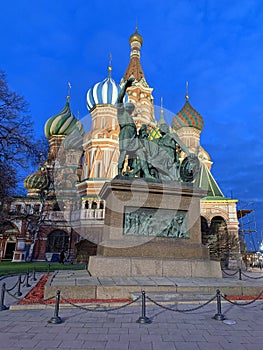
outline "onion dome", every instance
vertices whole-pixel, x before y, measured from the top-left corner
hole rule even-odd
[[[111,54],[110,57],[110,62],[108,68],[108,77],[101,82],[99,82],[95,84],[88,90],[86,99],[87,101],[87,107],[90,111],[91,110],[97,105],[109,104],[114,105],[116,104],[119,93],[121,89],[120,85],[116,84],[114,80],[112,79],[111,74],[112,70],[111,61]],[[128,101],[127,95],[125,95],[124,102]]]
[[[138,41],[141,45],[143,44],[143,40],[142,36],[138,33],[138,27],[136,27],[136,29],[135,33],[130,36],[129,41],[130,44],[135,41]]]
[[[186,97],[186,101],[184,105],[180,111],[174,116],[172,124],[173,129],[177,130],[183,127],[192,127],[197,129],[201,131],[203,129],[204,123],[202,116],[190,105],[188,98],[189,100],[188,94]]]
[[[48,175],[39,168],[35,173],[31,174],[24,179],[24,187],[28,190],[37,190],[39,191],[44,189],[48,187],[49,183]]]
[[[65,106],[61,112],[54,116],[48,119],[45,125],[44,130],[46,137],[49,139],[53,136],[69,135],[75,128],[76,124],[78,123],[78,119],[73,115],[70,109],[69,100],[68,98]]]
[[[106,104],[110,104],[115,105],[117,101],[118,95],[120,91],[120,86],[116,84],[114,80],[109,76],[101,82],[96,83],[93,87],[88,90],[87,95],[87,107],[90,111],[92,109],[97,105]]]

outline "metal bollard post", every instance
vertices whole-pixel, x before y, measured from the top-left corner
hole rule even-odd
[[[240,267],[239,270],[239,280],[242,280],[242,272]]]
[[[2,285],[1,296],[1,300],[0,311],[5,310],[9,309],[8,308],[8,307],[4,305],[5,291],[6,285],[4,282]]]
[[[222,313],[221,306],[221,294],[220,290],[218,290],[216,291],[217,303],[217,312],[214,316],[213,318],[216,320],[217,320],[221,321],[225,319],[225,317]]]
[[[27,288],[32,286],[29,284],[29,271],[27,268],[26,277],[26,281],[24,285],[24,287],[28,287]]]
[[[145,291],[142,291],[142,314],[136,322],[142,324],[149,324],[153,322],[147,317],[146,316],[146,302]]]
[[[33,274],[32,279],[33,281],[37,281],[35,268],[34,266],[33,270]]]
[[[62,319],[58,316],[59,310],[60,294],[60,290],[58,290],[57,293],[56,298],[56,302],[55,306],[54,315],[48,322],[48,323],[57,324],[58,324],[62,323]]]
[[[14,294],[17,296],[21,296],[22,295],[21,288],[21,275],[19,275],[18,280],[18,285],[17,292]]]

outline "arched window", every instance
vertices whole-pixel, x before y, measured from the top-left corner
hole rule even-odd
[[[223,260],[228,253],[229,255],[229,237],[226,223],[224,219],[220,216],[216,216],[212,218],[207,239],[207,244],[206,244],[209,248],[210,253],[210,257],[213,259]]]
[[[97,203],[94,201],[93,200],[91,207],[93,209],[97,209]]]
[[[62,250],[67,251],[69,247],[69,237],[67,233],[61,230],[54,230],[48,235],[47,240],[46,252],[49,253],[60,253]]]

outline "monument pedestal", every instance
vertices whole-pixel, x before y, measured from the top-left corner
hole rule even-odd
[[[104,240],[98,245],[97,256],[91,256],[89,262],[89,271],[92,276],[171,276],[204,277],[222,277],[220,263],[215,261],[209,261],[209,250],[201,244],[200,199],[205,195],[202,190],[194,188],[193,186],[176,182],[168,182],[162,183],[145,181],[145,179],[115,179],[110,182],[106,182],[101,190],[100,197],[106,201],[104,229]]]

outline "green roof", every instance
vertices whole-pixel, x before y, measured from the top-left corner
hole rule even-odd
[[[207,191],[207,196],[204,198],[209,199],[218,199],[216,200],[222,199],[226,199],[223,194],[218,185],[216,181],[212,175],[210,171],[204,163],[201,163],[200,176],[199,181],[199,185],[203,190]]]

